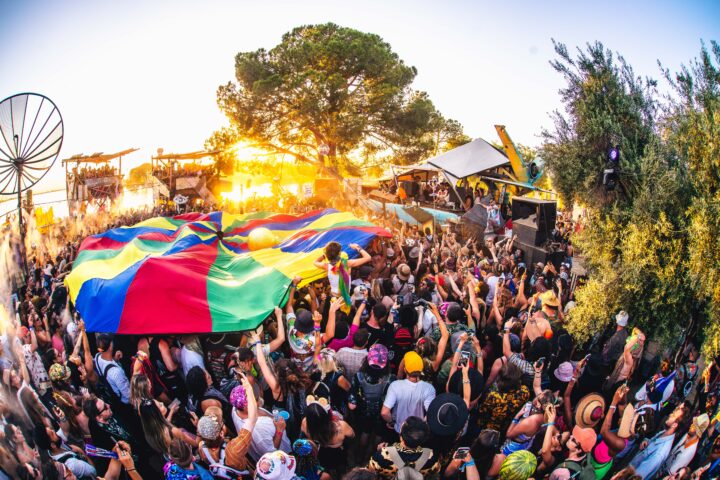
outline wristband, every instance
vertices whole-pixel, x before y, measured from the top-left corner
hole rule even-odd
[[[459,470],[462,472],[464,472],[467,466],[475,466],[475,464],[474,460],[470,460],[470,461],[464,463],[460,466]]]
[[[519,424],[520,420],[516,418],[515,417],[512,421],[512,424]]]
[[[548,422],[546,423],[541,425],[541,427],[555,426],[555,422]]]
[[[132,468],[130,469],[126,469],[126,472],[130,473],[131,472],[136,471],[136,468]]]
[[[617,406],[613,405],[612,405],[608,408],[611,410],[616,410],[617,408]]]
[[[314,331],[319,332],[320,332],[321,328],[321,326],[319,325],[315,325],[314,327]]]

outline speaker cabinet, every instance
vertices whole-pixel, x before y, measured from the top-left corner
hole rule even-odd
[[[513,230],[523,242],[528,244],[539,245],[547,241],[555,227],[557,205],[555,201],[551,201],[522,197],[514,197],[512,201],[512,210]],[[525,240],[520,236],[524,235]]]

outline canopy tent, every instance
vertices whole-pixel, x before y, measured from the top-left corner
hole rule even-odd
[[[403,166],[394,165],[390,167],[396,181],[412,181],[415,177],[419,177],[421,181],[427,182],[428,181],[439,174],[439,168],[425,163]]]
[[[479,138],[466,144],[427,160],[427,164],[435,167],[458,179],[462,179],[477,174],[502,166],[510,165],[508,158],[502,153],[483,139]]]

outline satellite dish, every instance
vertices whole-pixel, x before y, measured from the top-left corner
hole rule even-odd
[[[53,102],[45,96],[32,93],[24,93],[8,97],[0,103],[0,195],[20,194],[40,181],[55,162],[62,145],[64,128],[61,114]]]

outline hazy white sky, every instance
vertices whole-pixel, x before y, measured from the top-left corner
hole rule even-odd
[[[47,94],[61,110],[65,124],[65,139],[60,159],[79,153],[112,152],[135,146],[141,149],[127,159],[135,165],[148,160],[158,147],[177,152],[202,149],[205,138],[226,122],[216,105],[216,87],[233,79],[235,53],[276,46],[283,33],[299,25],[329,21],[381,35],[405,62],[419,69],[414,87],[427,91],[442,113],[461,122],[469,136],[495,140],[494,123],[504,123],[515,141],[536,146],[541,128],[549,124],[548,113],[559,106],[558,89],[563,83],[547,62],[553,57],[551,37],[575,47],[596,39],[625,56],[639,74],[658,77],[657,59],[672,69],[698,55],[701,40],[720,39],[720,1],[529,1],[370,1],[358,2],[302,1],[123,1],[56,1],[0,0],[0,99],[26,90]],[[37,190],[62,187],[65,179],[58,162]]]

